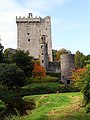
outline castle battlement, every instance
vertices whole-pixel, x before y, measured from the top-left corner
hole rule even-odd
[[[22,16],[24,17],[19,16],[18,18],[16,15],[16,20],[17,24],[19,22],[40,22],[41,21],[41,17],[33,17],[32,12],[31,14],[30,12],[28,17]]]
[[[26,16],[20,17],[22,16],[17,17],[16,15],[16,23],[23,22],[39,22],[40,24],[41,20],[42,20],[42,21],[46,19],[50,19],[50,16],[47,16],[44,18],[39,17],[41,16],[37,17],[38,16],[33,17],[32,13],[29,13],[29,16],[25,17]]]
[[[40,22],[41,20],[41,18],[30,18],[26,17],[28,18],[22,17],[24,18],[18,17],[16,17],[16,21],[17,23],[20,22]]]

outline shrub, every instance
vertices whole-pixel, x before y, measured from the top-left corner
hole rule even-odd
[[[87,67],[81,69],[77,69],[74,74],[73,77],[75,81],[81,90],[83,94],[84,102],[86,107],[86,111],[89,112],[90,112],[90,65],[85,66]]]
[[[0,64],[0,80],[2,84],[7,86],[9,90],[10,89],[15,90],[16,89],[20,86],[24,85],[25,83],[24,84],[25,80],[24,82],[25,77],[24,73],[17,65],[13,64]]]
[[[57,91],[61,93],[70,92],[77,92],[80,90],[76,87],[74,87],[70,85],[61,84],[57,82],[49,82],[45,83],[37,83],[39,84],[35,83],[37,84],[33,83],[22,88],[21,93],[22,96],[30,95],[39,94],[43,94],[56,93]]]
[[[0,115],[2,115],[6,109],[6,105],[1,99],[0,101]]]
[[[86,104],[90,103],[90,80],[88,81],[87,82],[84,87],[82,91],[84,98],[85,105],[88,105]]]
[[[15,96],[8,102],[6,111],[5,112],[6,115],[15,114],[16,116],[18,112],[20,115],[24,115],[27,114],[27,110],[31,110],[31,109],[35,108],[35,104],[34,100],[30,100],[29,102],[27,101],[25,101],[20,97]]]
[[[74,85],[82,90],[84,86],[86,81],[85,82],[86,74],[86,67],[82,68],[81,68],[74,70],[73,70],[71,78],[72,79],[71,83],[72,81],[72,85],[73,83]]]
[[[90,111],[90,103],[86,105],[86,112],[89,113]]]
[[[33,57],[29,56],[29,52],[28,51],[26,52],[22,50],[17,50],[12,56],[12,62],[15,63],[16,63],[16,64],[20,69],[24,71],[24,72],[27,77],[31,77],[32,75],[32,71],[34,66]]]
[[[45,68],[35,63],[34,66],[34,70],[33,68],[32,74],[34,78],[44,78],[46,76],[46,72]]]
[[[27,77],[25,81],[26,81],[27,84],[34,83],[40,83],[51,82],[55,82],[59,81],[58,77],[45,76],[44,78],[37,78]]]
[[[61,73],[55,73],[47,72],[47,76],[48,75],[52,77],[59,77],[60,78],[61,77]]]

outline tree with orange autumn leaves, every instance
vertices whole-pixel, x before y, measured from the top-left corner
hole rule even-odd
[[[82,90],[82,89],[85,84],[86,80],[88,76],[87,66],[83,68],[74,69],[72,72],[71,81],[72,79],[72,84],[73,84],[78,87]]]
[[[45,68],[36,63],[34,65],[34,70],[33,68],[32,74],[34,78],[44,78],[46,76],[46,72]]]
[[[89,70],[90,66],[90,65],[88,66],[83,67],[85,68],[79,68],[72,71],[72,74],[71,78],[72,84],[73,84],[78,87],[81,89],[79,90],[82,90],[87,82],[88,79],[90,79],[90,68]]]

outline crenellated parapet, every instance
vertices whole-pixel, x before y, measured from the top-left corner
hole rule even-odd
[[[26,17],[24,15],[23,17],[19,16],[18,18],[16,15],[16,23],[25,22],[33,22],[31,23],[35,22],[39,22],[40,24],[41,20],[43,21],[47,19],[50,19],[50,16],[47,16],[44,18],[39,17],[41,16],[37,17],[36,15],[34,18],[32,13],[28,13],[30,14]]]
[[[16,15],[16,23],[25,22],[40,22],[41,21],[41,17],[34,17],[33,19],[33,16],[27,16],[29,17],[22,16],[24,17],[19,16],[18,18]]]

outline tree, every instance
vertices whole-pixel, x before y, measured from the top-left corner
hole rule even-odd
[[[56,56],[57,50],[54,50],[53,48],[52,53],[53,61],[56,61],[56,58],[57,54]]]
[[[60,60],[60,55],[61,55],[68,52],[66,49],[63,48],[59,50],[56,52],[56,60]]]
[[[0,63],[4,62],[3,61],[3,52],[4,46],[2,46],[1,42],[0,44]]]
[[[25,52],[21,50],[17,50],[12,56],[12,60],[15,64],[16,62],[16,64],[19,68],[23,70],[26,76],[31,77],[32,75],[32,71],[34,66],[33,57],[29,56],[29,52]]]
[[[74,71],[72,75],[72,79],[75,84],[78,85],[78,86],[80,89],[83,95],[84,103],[84,104],[86,108],[86,112],[90,112],[90,64],[86,65],[84,68],[80,68]]]
[[[0,65],[0,80],[2,84],[7,86],[9,90],[10,89],[15,90],[20,86],[23,86],[25,83],[24,79],[25,81],[25,75],[23,71],[23,70],[20,69],[17,65],[13,64],[7,64],[3,63],[1,64]]]
[[[82,53],[79,51],[78,50],[75,54],[75,65],[80,68],[83,68],[85,66],[85,62],[86,56]]]
[[[73,84],[81,90],[82,90],[82,89],[84,86],[86,81],[85,80],[86,76],[86,72],[87,70],[85,66],[84,68],[80,68],[72,70],[72,74],[71,78],[72,84]]]
[[[46,76],[46,72],[45,68],[35,63],[34,66],[34,68],[32,72],[34,78],[42,78]]]
[[[16,49],[8,48],[4,50],[4,63],[12,63],[13,61],[12,60],[12,56],[16,51]]]

